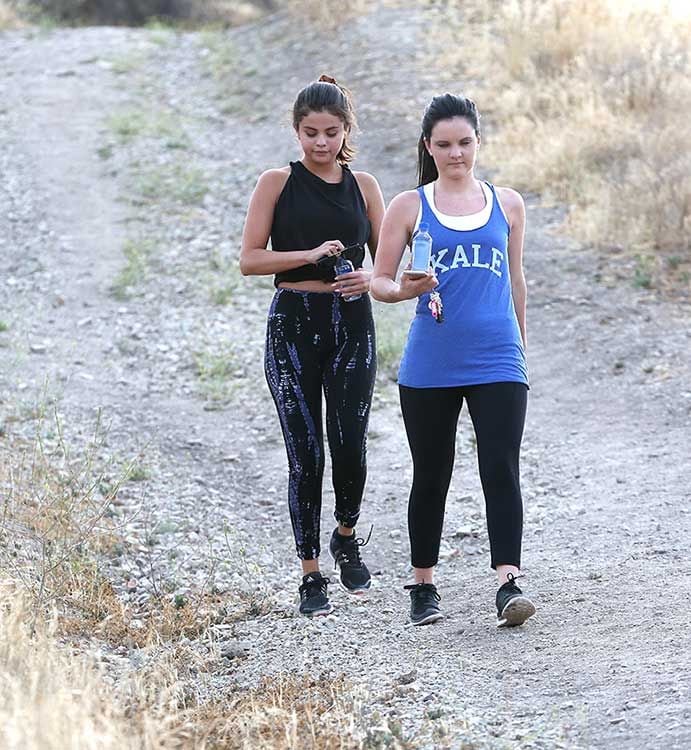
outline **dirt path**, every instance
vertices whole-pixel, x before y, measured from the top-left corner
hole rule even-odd
[[[42,390],[57,401],[72,441],[86,443],[99,408],[110,426],[105,450],[116,460],[140,454],[143,481],[128,484],[120,498],[130,540],[123,555],[108,564],[123,596],[147,596],[153,581],[141,542],[153,536],[156,573],[172,593],[205,584],[213,561],[216,586],[269,592],[276,602],[271,613],[243,623],[233,635],[247,655],[226,679],[246,685],[279,670],[346,675],[369,692],[366,714],[399,726],[413,747],[514,747],[683,748],[691,744],[689,680],[691,638],[686,623],[687,558],[691,525],[689,449],[691,403],[689,311],[626,285],[606,286],[598,256],[550,233],[559,215],[530,201],[526,264],[529,285],[529,358],[532,386],[523,462],[526,586],[538,604],[538,616],[520,631],[496,631],[493,625],[494,582],[488,571],[488,546],[467,415],[463,415],[456,474],[449,499],[438,579],[447,619],[435,627],[413,629],[406,625],[408,455],[393,382],[381,376],[372,417],[370,476],[362,525],[376,527],[366,560],[377,573],[375,590],[367,602],[349,601],[335,590],[336,615],[316,623],[292,616],[298,575],[284,500],[285,456],[261,370],[262,327],[272,290],[265,280],[238,280],[234,264],[247,194],[259,171],[296,157],[289,131],[276,125],[275,107],[289,107],[291,93],[323,69],[351,83],[359,99],[362,131],[358,164],[379,176],[388,198],[411,183],[413,150],[417,113],[434,85],[418,75],[404,53],[416,24],[402,11],[380,11],[380,19],[404,45],[394,47],[372,37],[363,59],[353,42],[373,34],[374,25],[353,21],[337,42],[303,34],[297,43],[282,17],[221,37],[101,29],[0,36],[3,69],[0,123],[0,320],[9,326],[0,336],[0,416],[17,432],[30,431],[32,410]],[[407,312],[378,309],[378,321],[400,324]],[[112,292],[126,266],[135,270],[123,295]],[[325,493],[323,539],[331,532],[331,494]]]

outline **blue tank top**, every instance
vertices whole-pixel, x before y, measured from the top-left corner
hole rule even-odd
[[[444,317],[442,324],[437,323],[428,308],[429,293],[419,297],[400,365],[398,381],[403,386],[420,388],[464,386],[498,382],[520,382],[528,385],[527,365],[512,297],[508,253],[509,225],[492,186],[488,184],[487,197],[492,203],[488,220],[483,226],[470,230],[453,229],[443,224],[429,204],[423,187],[418,188],[421,204],[420,221],[427,222],[432,240],[432,261],[439,283],[436,289],[442,297]]]

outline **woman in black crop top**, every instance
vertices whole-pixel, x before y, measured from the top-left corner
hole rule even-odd
[[[268,170],[260,177],[251,197],[243,237],[240,264],[242,275],[274,275],[277,289],[269,312],[264,372],[276,405],[287,450],[289,469],[288,500],[297,553],[302,562],[303,578],[300,587],[300,613],[311,616],[332,612],[327,593],[328,580],[319,572],[321,499],[324,458],[322,415],[322,390],[326,401],[326,427],[331,455],[337,522],[329,546],[345,590],[357,594],[369,590],[371,577],[359,553],[365,541],[354,534],[366,478],[366,434],[376,367],[375,337],[369,293],[370,271],[362,269],[366,244],[373,258],[385,205],[377,181],[367,173],[350,171],[348,164],[354,153],[347,139],[355,122],[349,93],[332,79],[325,76],[300,91],[293,107],[293,124],[304,155],[286,167]],[[353,263],[354,271],[334,276],[334,261],[342,254]]]

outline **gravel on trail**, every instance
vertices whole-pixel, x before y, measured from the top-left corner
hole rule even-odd
[[[685,748],[691,746],[691,641],[687,610],[691,520],[689,307],[607,278],[605,257],[554,232],[562,213],[529,196],[525,260],[528,283],[530,395],[522,465],[525,508],[524,587],[537,604],[537,615],[519,630],[496,630],[483,504],[467,412],[462,415],[454,479],[448,501],[438,583],[446,619],[423,629],[407,625],[409,569],[406,510],[411,471],[390,362],[381,367],[371,421],[368,486],[359,532],[375,529],[363,555],[376,579],[367,599],[351,598],[333,586],[334,615],[311,621],[295,615],[299,577],[286,505],[286,462],[278,424],[262,372],[263,336],[272,280],[239,277],[237,258],[246,202],[259,172],[299,157],[286,116],[296,90],[322,72],[330,72],[354,89],[361,127],[356,167],[376,174],[388,199],[413,183],[418,116],[436,86],[433,72],[405,53],[416,44],[414,11],[385,9],[345,24],[337,35],[302,29],[282,14],[229,32],[179,33],[164,30],[88,29],[25,30],[0,33],[0,322],[0,423],[13,433],[31,435],[35,405],[41,399],[56,400],[69,440],[86,447],[99,412],[108,428],[102,452],[116,464],[138,456],[142,480],[124,484],[116,510],[126,522],[125,553],[108,560],[110,575],[124,599],[151,595],[154,567],[169,591],[184,593],[213,581],[218,590],[257,592],[271,600],[271,610],[235,625],[223,647],[234,665],[204,687],[210,691],[253,685],[270,673],[343,675],[366,692],[366,711],[397,722],[413,747],[534,748]],[[411,309],[376,306],[381,343],[405,326]],[[323,545],[332,529],[333,498],[325,482]],[[134,648],[119,654],[134,670],[143,658]]]

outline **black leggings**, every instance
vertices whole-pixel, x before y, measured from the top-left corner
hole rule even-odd
[[[278,289],[268,317],[265,363],[267,381],[276,405],[286,446],[289,466],[289,506],[298,558],[313,559],[320,554],[320,522],[324,460],[322,413],[322,388],[326,399],[326,427],[332,462],[332,477],[335,495],[335,517],[338,523],[353,528],[358,520],[366,476],[366,435],[376,368],[375,338],[370,299],[367,295],[348,303],[335,294]]]
[[[505,564],[520,566],[523,512],[519,476],[519,456],[527,403],[527,385],[515,382],[501,382],[480,385],[444,388],[414,388],[399,386],[402,411],[413,461],[414,475],[409,502],[408,517],[412,565],[423,569],[437,564],[447,494],[453,470],[457,424],[464,397],[467,402],[476,437],[479,469],[485,499],[492,568]]]

